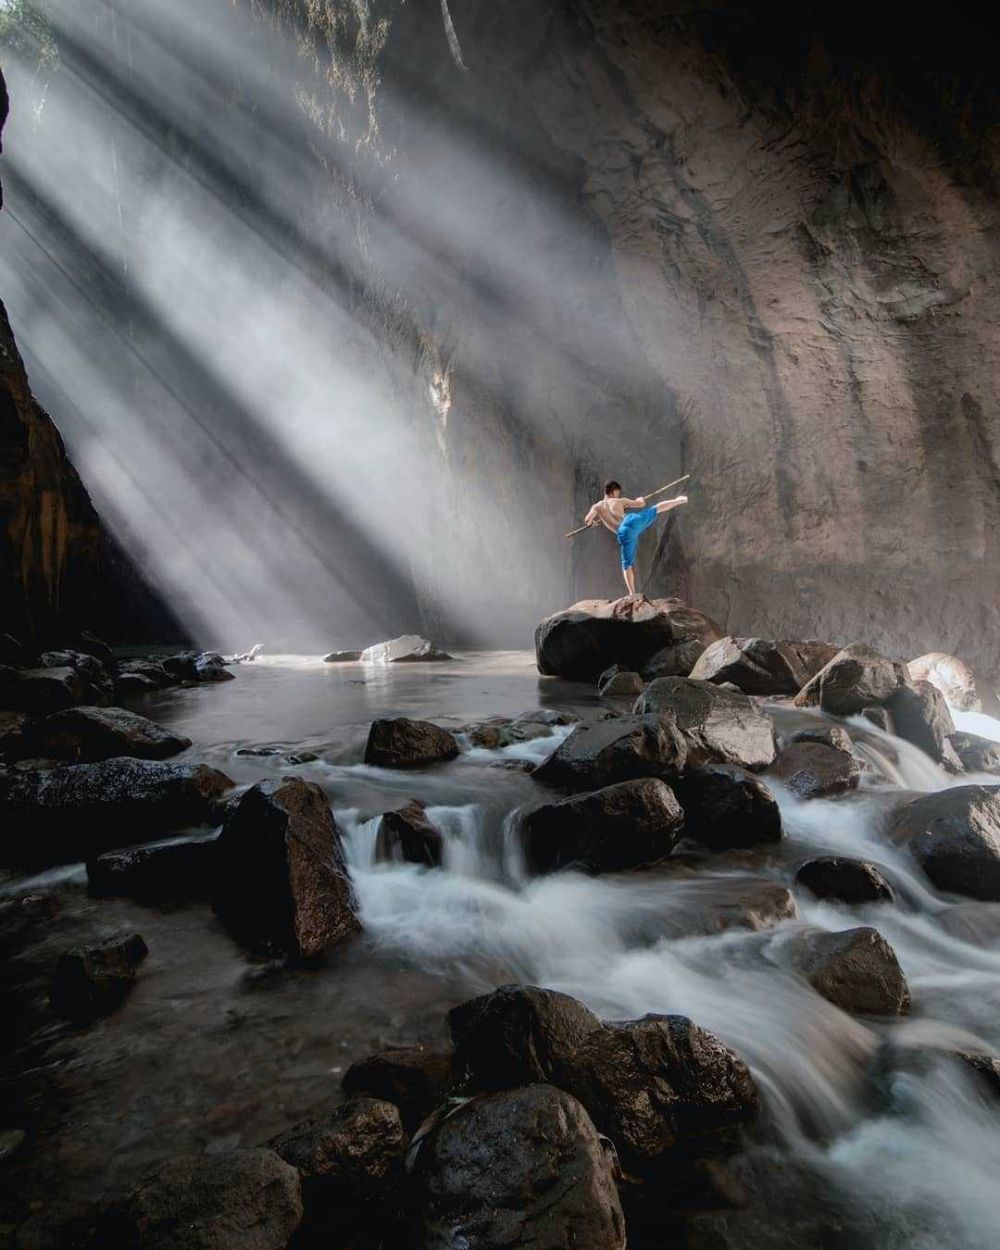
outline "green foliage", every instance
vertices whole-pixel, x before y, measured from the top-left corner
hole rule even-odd
[[[44,69],[53,69],[58,60],[58,54],[50,25],[39,6],[31,0],[0,0],[0,52],[16,57],[29,65]]]

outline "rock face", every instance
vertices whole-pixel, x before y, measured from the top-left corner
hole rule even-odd
[[[363,650],[358,658],[364,664],[384,664],[410,662],[446,661],[454,658],[428,640],[417,635],[405,635],[374,645]]]
[[[541,674],[592,682],[614,664],[631,671],[642,670],[647,661],[663,648],[692,641],[706,643],[720,636],[719,627],[702,613],[675,599],[653,600],[638,598],[612,601],[596,600],[581,601],[565,611],[549,616],[538,625],[535,635],[536,661]]]
[[[119,708],[78,707],[51,714],[26,726],[22,733],[24,757],[56,759],[76,763],[89,763],[122,756],[146,759],[164,759],[183,751],[191,745],[191,740],[135,713]]]
[[[634,710],[637,715],[656,714],[678,729],[686,745],[684,767],[693,768],[705,763],[726,763],[757,771],[767,767],[774,759],[776,749],[773,725],[769,717],[758,709],[744,693],[719,688],[712,683],[677,677],[658,679],[650,683],[636,702]]]
[[[747,694],[766,695],[796,694],[838,652],[836,647],[818,641],[773,641],[764,639],[724,637],[709,645],[688,674],[694,679],[732,683]]]
[[[796,968],[824,998],[847,1012],[882,1015],[895,1015],[908,1012],[910,1004],[909,990],[894,951],[887,941],[874,928],[862,927],[840,932],[816,932],[803,935],[794,946],[793,961]]]
[[[858,787],[861,770],[858,762],[851,753],[816,741],[797,741],[784,748],[768,775],[788,786],[798,797],[805,799],[829,797]]]
[[[532,872],[547,872],[572,865],[594,873],[613,872],[654,863],[670,854],[684,824],[684,814],[671,789],[661,779],[645,778],[617,783],[593,792],[535,807],[522,814],[519,830],[527,866]]]
[[[450,732],[429,722],[398,718],[375,720],[371,726],[365,752],[365,763],[375,766],[394,768],[412,768],[454,759],[459,753],[458,743]]]
[[[190,765],[124,758],[0,776],[0,811],[6,826],[0,857],[5,864],[39,864],[80,860],[170,830],[214,822],[216,801],[234,783],[224,774],[205,765]]]
[[[377,862],[400,861],[421,864],[432,867],[440,866],[442,861],[443,841],[440,831],[433,826],[427,818],[425,805],[414,799],[401,808],[383,813],[380,818],[376,836],[375,857]]]
[[[141,1246],[146,1250],[284,1250],[302,1221],[303,1208],[299,1173],[270,1150],[237,1150],[220,1155],[197,1154],[170,1159],[152,1168],[125,1196],[114,1215],[111,1244]]]
[[[1000,901],[1000,786],[971,786],[957,787],[930,794],[906,804],[894,815],[890,825],[890,835],[908,848],[929,878],[939,889],[989,901]]]
[[[582,1250],[625,1250],[625,1224],[616,1188],[612,1157],[580,1102],[564,1092],[543,1084],[475,1098],[438,1123],[419,1150],[416,1173],[421,1195],[421,1245],[428,1250],[493,1250],[500,1246],[558,1250],[569,1245]]]
[[[837,901],[852,905],[881,901],[891,901],[894,897],[892,889],[877,866],[869,862],[835,857],[821,857],[809,861],[796,872],[796,882],[804,886],[818,898]]]
[[[747,847],[780,839],[782,830],[780,810],[774,796],[761,780],[746,770],[731,765],[709,764],[688,773],[674,785],[674,789],[684,811],[685,835],[715,850]]]
[[[109,940],[98,946],[77,948],[63,953],[58,960],[51,988],[51,1005],[57,1013],[82,1022],[108,1014],[119,1006],[133,986],[140,966],[150,952],[140,934],[130,934]]]
[[[869,647],[853,643],[839,652],[804,686],[794,700],[797,706],[817,706],[836,715],[846,716],[855,714],[872,705],[884,703],[892,697],[902,683],[901,674],[893,662]]]
[[[254,948],[297,958],[309,958],[361,931],[356,899],[344,863],[339,833],[322,788],[296,777],[258,783],[245,794],[219,834],[216,849],[216,884],[212,902],[216,913],[239,940]]]

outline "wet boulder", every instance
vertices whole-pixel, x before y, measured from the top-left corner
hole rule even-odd
[[[916,681],[913,686],[901,686],[887,702],[886,706],[891,716],[896,735],[918,747],[938,763],[957,761],[948,738],[956,729],[944,695],[928,681]]]
[[[440,866],[442,859],[443,842],[441,834],[427,818],[425,804],[412,800],[400,808],[383,813],[379,819],[375,847],[376,862],[409,862],[433,867]]]
[[[122,756],[144,759],[165,759],[190,747],[191,740],[135,713],[120,708],[76,707],[53,713],[32,722],[22,732],[23,755],[79,763],[89,763]]]
[[[413,768],[454,759],[459,753],[458,741],[449,731],[429,722],[400,718],[375,720],[371,726],[365,752],[364,762],[369,765],[393,768]]]
[[[706,764],[687,773],[673,785],[684,812],[684,835],[716,851],[752,846],[780,839],[782,831],[780,810],[774,796],[760,778],[740,767],[723,764]]]
[[[713,642],[700,657],[689,674],[692,678],[720,683],[730,682],[745,693],[765,696],[795,694],[837,653],[838,648],[826,643],[815,641],[790,641],[726,636]]]
[[[86,701],[88,688],[75,669],[69,666],[23,669],[0,665],[0,707],[11,708],[39,715],[75,706]]]
[[[167,831],[214,822],[217,801],[234,783],[220,771],[201,764],[182,764],[120,757],[92,764],[64,765],[40,771],[12,772],[0,777],[0,815],[6,833],[0,846],[0,862],[9,865],[35,865],[88,859],[107,850],[132,844],[140,837],[151,838]]]
[[[655,715],[629,716],[579,724],[533,772],[533,777],[546,784],[573,790],[601,788],[618,782],[645,777],[673,778],[680,775],[687,760],[688,747],[685,738],[671,720]]]
[[[536,660],[540,674],[594,683],[602,673],[615,663],[631,671],[641,671],[655,653],[679,643],[695,641],[705,645],[722,635],[719,627],[706,615],[676,599],[649,600],[642,595],[618,600],[584,600],[542,621],[536,629],[535,640]]]
[[[223,827],[216,844],[216,882],[212,898],[213,910],[239,940],[251,948],[292,958],[310,958],[360,932],[356,898],[345,866],[339,831],[322,788],[295,777],[259,782],[246,792]]]
[[[284,1250],[302,1222],[303,1206],[299,1172],[271,1150],[259,1149],[208,1155],[202,1153],[171,1158],[150,1168],[115,1207],[108,1230],[109,1245],[154,1250]]]
[[[798,935],[792,947],[792,965],[820,995],[844,1011],[858,1014],[899,1015],[910,1011],[910,992],[893,948],[877,930],[866,926],[840,932],[812,931]]]
[[[298,1125],[274,1137],[267,1145],[284,1161],[299,1171],[306,1225],[312,1232],[333,1231],[360,1220],[377,1221],[383,1204],[392,1202],[403,1175],[403,1155],[406,1140],[398,1108],[390,1102],[367,1097],[353,1098],[326,1114]]]
[[[140,965],[150,953],[142,935],[133,933],[110,938],[98,945],[77,947],[64,952],[58,959],[50,990],[51,1005],[56,1013],[82,1023],[111,1013],[123,1002],[135,983]]]
[[[969,733],[956,731],[950,735],[951,746],[964,769],[969,772],[983,772],[1000,774],[1000,742]]]
[[[360,661],[362,654],[362,650],[341,650],[337,651],[332,651],[323,657],[323,663],[352,663]]]
[[[625,1250],[625,1223],[616,1187],[613,1151],[602,1140],[583,1107],[571,1095],[545,1084],[474,1098],[439,1120],[422,1141],[414,1168],[420,1201],[420,1244],[423,1250],[494,1250],[498,1247],[530,1247],[534,1250]]]
[[[397,1107],[404,1128],[410,1136],[428,1115],[445,1100],[455,1086],[456,1078],[454,1055],[451,1051],[428,1050],[422,1047],[400,1047],[375,1053],[351,1065],[343,1077],[342,1086],[348,1098],[363,1095],[391,1103]]]
[[[669,855],[684,825],[684,814],[673,793],[663,781],[655,778],[642,778],[616,783],[598,790],[532,808],[522,813],[519,830],[526,863],[531,872],[549,872],[574,865],[592,873],[615,872],[655,863]]]
[[[803,864],[796,873],[796,883],[803,886],[818,898],[854,905],[893,900],[894,895],[891,887],[878,867],[870,862],[838,857],[818,857]]]
[[[891,660],[863,644],[853,644],[840,651],[803,686],[794,701],[797,706],[806,707],[816,706],[835,715],[848,716],[861,712],[865,707],[885,703],[905,681],[901,668]]]
[[[815,741],[799,741],[792,743],[782,751],[768,773],[769,777],[782,783],[801,799],[809,799],[830,797],[857,788],[861,773],[860,765],[852,753]]]
[[[215,868],[215,838],[201,840],[181,839],[155,846],[134,847],[105,853],[87,861],[88,891],[94,897],[128,897],[145,904],[160,904],[208,898],[213,885]]]
[[[636,701],[634,711],[637,716],[655,715],[668,722],[681,734],[686,746],[683,768],[695,768],[707,763],[733,764],[754,771],[761,771],[774,761],[776,748],[773,722],[745,694],[720,688],[712,683],[677,677],[658,679],[650,683]]]
[[[931,881],[938,889],[986,901],[1000,901],[1000,786],[969,785],[956,787],[929,794],[905,804],[891,817],[889,832],[894,841],[906,846]]]
[[[437,662],[451,660],[452,656],[425,638],[417,635],[405,635],[370,646],[362,651],[359,658],[361,663],[377,665],[395,663],[418,662]]]
[[[659,677],[674,676],[689,676],[696,663],[707,647],[695,638],[687,641],[674,643],[659,650],[646,660],[641,669],[641,674],[644,680],[651,681]]]
[[[609,698],[616,697],[633,699],[642,692],[645,683],[639,673],[622,668],[617,665],[613,665],[602,674],[598,680],[598,691],[601,696]]]

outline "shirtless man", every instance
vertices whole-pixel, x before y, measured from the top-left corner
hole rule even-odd
[[[593,526],[602,524],[614,533],[620,546],[622,571],[629,595],[635,596],[634,565],[638,541],[641,533],[651,525],[659,514],[667,512],[687,502],[687,496],[683,495],[646,507],[645,497],[633,499],[622,496],[620,483],[611,479],[604,485],[604,497],[592,506],[585,518],[585,525]],[[628,513],[627,509],[640,509]]]

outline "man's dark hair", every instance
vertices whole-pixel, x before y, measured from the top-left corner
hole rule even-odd
[[[621,484],[614,480],[608,480],[604,485],[604,495],[607,496],[616,490],[621,491],[622,489]]]

